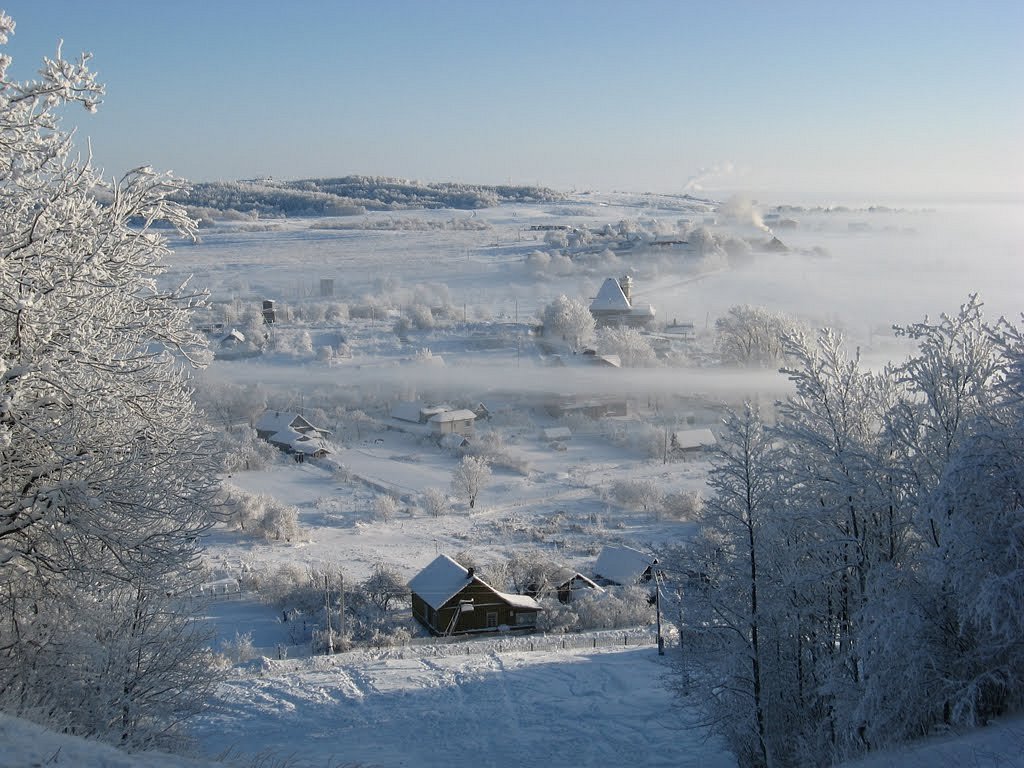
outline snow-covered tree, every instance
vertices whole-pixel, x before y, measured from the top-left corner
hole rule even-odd
[[[451,482],[453,492],[460,496],[465,497],[471,509],[475,508],[475,504],[479,494],[490,480],[491,472],[488,461],[484,458],[469,456],[465,456],[453,472]]]
[[[772,557],[783,541],[775,512],[779,503],[779,457],[755,407],[747,405],[741,413],[730,413],[726,419],[724,433],[712,460],[714,465],[709,477],[710,495],[701,518],[704,534],[718,542],[712,562],[703,563],[701,572],[709,574],[717,588],[701,592],[711,614],[707,625],[722,634],[721,643],[725,650],[709,695],[716,722],[744,763],[772,766],[790,734],[772,725],[785,720],[774,675],[776,664],[770,663],[771,649],[779,645],[780,636],[772,615],[782,605],[776,593],[781,579]]]
[[[727,313],[716,321],[716,347],[724,365],[751,367],[776,367],[784,360],[783,338],[798,328],[796,322],[782,313],[772,311],[765,308],[746,305],[737,305],[730,308]]]
[[[398,500],[393,496],[389,494],[385,494],[376,497],[374,501],[374,510],[376,515],[385,522],[389,522],[394,517],[398,510],[399,506]]]
[[[606,327],[597,331],[597,346],[603,354],[609,354],[618,355],[623,365],[627,367],[644,367],[653,365],[656,361],[656,354],[648,337],[635,328],[627,327]]]
[[[550,336],[561,337],[575,348],[587,342],[592,338],[595,327],[595,321],[587,305],[578,299],[568,297],[563,294],[545,307],[542,316],[545,333]]]
[[[133,745],[170,727],[176,705],[190,698],[194,677],[180,656],[160,649],[188,623],[184,617],[158,608],[153,623],[138,620],[123,641],[137,642],[138,653],[107,657],[111,667],[101,674],[76,662],[79,648],[95,641],[95,605],[109,605],[117,622],[148,611],[185,579],[196,560],[198,535],[210,525],[208,497],[214,474],[208,440],[179,369],[204,350],[203,340],[190,329],[190,310],[200,299],[184,286],[166,287],[159,282],[168,245],[157,224],[163,222],[188,235],[194,227],[181,208],[165,199],[182,184],[142,167],[114,182],[105,184],[88,163],[73,158],[70,137],[59,128],[58,112],[73,103],[94,110],[103,92],[83,57],[78,63],[63,59],[59,50],[32,82],[20,83],[8,78],[9,56],[0,59],[0,386],[0,707]],[[162,689],[162,706],[145,710],[150,686]],[[13,32],[13,20],[0,13],[0,44]],[[108,717],[115,695],[123,715],[115,722]],[[196,644],[186,641],[181,650],[201,660]]]

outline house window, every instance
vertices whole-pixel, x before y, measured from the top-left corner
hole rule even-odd
[[[536,622],[535,613],[528,611],[517,612],[515,619],[515,623],[519,626],[533,626]]]
[[[496,628],[498,625],[498,616],[497,612],[488,612],[486,618],[486,624],[487,628]]]

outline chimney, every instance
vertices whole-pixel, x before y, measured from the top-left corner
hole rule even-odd
[[[619,280],[620,287],[628,303],[631,303],[631,293],[632,281],[629,275],[625,275]]]

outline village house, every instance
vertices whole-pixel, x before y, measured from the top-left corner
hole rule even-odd
[[[594,567],[594,572],[598,582],[611,585],[630,586],[648,582],[653,578],[652,569],[658,562],[657,558],[627,546],[605,546],[599,555]]]
[[[466,409],[454,409],[448,405],[427,405],[416,401],[395,403],[390,412],[391,418],[398,423],[399,428],[409,431],[420,431],[439,437],[450,434],[456,434],[466,437],[471,437],[477,416],[476,412]],[[412,425],[418,425],[421,429],[408,429]]]
[[[409,582],[413,616],[436,635],[465,634],[495,632],[500,630],[533,631],[536,627],[537,615],[541,608],[535,599],[529,596],[505,593],[492,587],[477,576],[472,568],[467,569],[446,555],[439,555]]]
[[[318,458],[333,453],[326,438],[330,431],[315,426],[299,414],[277,411],[266,411],[256,423],[255,428],[258,436],[282,450],[300,457],[311,457]]]
[[[472,411],[465,409],[458,409],[435,414],[428,421],[432,430],[436,435],[457,434],[467,437],[472,435],[476,414]]]
[[[637,327],[647,326],[653,321],[656,313],[653,306],[634,305],[632,297],[632,279],[627,275],[619,279],[607,278],[596,296],[590,304],[590,311],[598,327],[626,325]]]

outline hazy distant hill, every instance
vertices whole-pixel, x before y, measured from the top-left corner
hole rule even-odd
[[[197,182],[189,192],[176,197],[177,201],[206,213],[223,212],[255,213],[261,216],[331,216],[358,215],[370,210],[397,210],[431,208],[477,209],[493,206],[503,202],[552,202],[565,199],[565,195],[544,187],[502,185],[491,186],[456,183],[427,183],[387,177],[348,176],[339,178],[308,179],[292,181],[261,179],[230,182]]]

